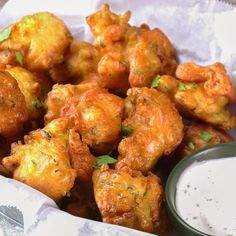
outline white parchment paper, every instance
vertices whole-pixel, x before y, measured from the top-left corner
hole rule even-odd
[[[142,23],[146,23],[153,27],[157,27],[164,31],[177,49],[180,62],[192,61],[202,65],[210,64],[219,61],[225,64],[234,84],[236,84],[236,9],[231,5],[220,1],[210,0],[108,0],[62,0],[58,1],[52,0],[9,0],[0,13],[0,29],[17,20],[26,15],[42,11],[50,11],[63,19],[76,39],[81,40],[92,41],[92,37],[85,21],[85,17],[99,8],[104,3],[109,3],[111,9],[118,13],[122,13],[128,10],[132,11],[131,23],[137,25]],[[93,236],[97,235],[106,236],[139,236],[151,235],[141,232],[118,226],[110,225],[81,218],[75,217],[59,210],[54,202],[39,192],[25,185],[14,180],[5,178],[0,176],[0,184],[1,188],[0,197],[0,205],[8,205],[17,207],[22,211],[24,218],[24,231],[26,236],[44,235],[71,236]],[[235,129],[230,131],[236,139],[236,131]],[[234,104],[230,109],[236,113],[236,107]]]

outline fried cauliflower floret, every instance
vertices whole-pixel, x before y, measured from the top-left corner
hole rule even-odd
[[[126,112],[126,118],[122,124],[124,128],[131,129],[133,132],[121,141],[118,147],[119,157],[116,166],[117,169],[124,169],[129,168],[141,171],[145,173],[154,167],[158,160],[163,155],[168,155],[181,143],[183,135],[183,128],[184,128],[182,120],[174,105],[166,95],[154,89],[144,88],[133,88],[128,90],[127,97],[125,102]]]
[[[16,143],[12,145],[11,155],[9,157],[5,157],[2,162],[5,168],[9,171],[13,173],[13,178],[33,187],[42,192],[56,201],[60,200],[64,196],[68,193],[73,186],[76,175],[76,171],[71,168],[68,150],[66,143],[67,138],[67,132],[69,128],[69,124],[67,120],[57,120],[52,122],[49,126],[32,132],[27,136],[25,137],[24,144]]]
[[[29,119],[34,120],[38,119],[39,118],[44,114],[43,109],[44,95],[42,91],[44,91],[44,89],[48,90],[50,88],[47,86],[44,87],[41,83],[40,79],[38,79],[35,75],[23,68],[19,67],[11,67],[6,69],[6,71],[10,73],[12,77],[14,77],[18,83],[19,87],[25,98],[26,104],[28,111],[29,115]]]
[[[188,63],[182,64],[177,67],[176,74],[177,78],[184,81],[191,82],[204,82],[204,88],[208,95],[211,96],[219,96],[217,95],[225,96],[228,98],[231,103],[236,101],[236,88],[232,86],[232,82],[227,74],[227,72],[223,64],[222,64],[218,62],[208,66],[200,66],[196,64],[190,62]]]
[[[94,80],[99,80],[99,76],[97,72],[97,66],[100,59],[101,58],[100,53],[94,46],[89,43],[85,42],[78,42],[74,41],[71,45],[65,57],[65,61],[61,64],[57,66],[50,70],[50,74],[53,80],[59,83],[64,83],[71,80],[76,84],[80,82],[84,82]]]
[[[44,118],[46,124],[55,119],[59,118],[61,115],[61,110],[63,106],[67,103],[68,99],[72,97],[75,98],[80,96],[86,91],[90,89],[99,86],[95,83],[92,82],[90,83],[75,85],[67,84],[63,85],[55,84],[52,89],[48,94],[47,98],[45,102],[45,106],[47,110],[47,112]]]
[[[175,50],[168,38],[158,29],[151,30],[147,25],[142,25],[139,27],[134,27],[128,24],[131,13],[127,12],[123,15],[117,15],[111,12],[108,5],[104,5],[102,9],[86,18],[88,24],[95,38],[94,45],[99,48],[103,56],[98,65],[98,72],[101,77],[101,82],[104,87],[110,88],[125,92],[129,86],[134,87],[140,87],[149,86],[152,80],[156,74],[174,74],[176,66],[175,54],[176,54]]]
[[[111,94],[106,90],[102,88],[94,88],[85,92],[77,99],[71,99],[64,107],[62,112],[62,116],[66,116],[74,118],[74,121],[82,137],[82,140],[94,149],[97,153],[105,154],[115,148],[120,139],[121,122],[123,115],[124,109],[124,105],[123,100],[119,97],[115,95]]]
[[[65,52],[71,42],[72,37],[66,26],[63,21],[58,18],[54,15],[50,13],[46,12],[41,12],[33,15],[27,16],[23,18],[18,22],[9,26],[6,30],[9,32],[9,37],[4,40],[0,43],[0,63],[5,64],[17,65],[21,64],[25,67],[32,71],[46,71],[50,69],[63,61],[64,55]]]
[[[202,148],[206,147],[210,145],[222,143],[231,142],[233,141],[233,138],[228,134],[225,131],[217,129],[210,125],[202,123],[192,123],[188,126],[187,126],[183,140],[183,142],[179,148],[178,147],[177,153],[178,157],[183,158],[189,154]]]
[[[229,98],[225,95],[218,94],[218,95],[209,94],[208,90],[206,90],[205,83],[207,82],[188,82],[176,80],[175,78],[168,76],[161,76],[158,84],[157,89],[169,95],[172,100],[176,105],[179,111],[184,115],[199,119],[203,121],[211,124],[217,127],[224,129],[229,129],[235,127],[236,123],[236,120],[234,116],[230,114],[226,107],[229,103]]]
[[[18,85],[17,81],[8,73],[4,71],[0,71],[0,135],[4,136],[5,137],[11,137],[21,132],[23,127],[23,124],[27,121],[29,114],[28,112],[26,103],[25,98]]]
[[[108,169],[105,165],[102,168],[94,171],[93,180],[95,199],[102,216],[103,222],[108,223],[115,224],[148,232],[154,232],[159,225],[159,220],[160,208],[163,196],[163,190],[160,179],[156,176],[149,172],[147,177],[145,177],[140,173],[142,172],[134,171],[130,173],[120,170],[116,170]]]

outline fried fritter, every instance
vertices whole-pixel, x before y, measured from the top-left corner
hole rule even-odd
[[[43,93],[44,89],[49,90],[49,86],[43,86],[43,82],[41,85],[41,82],[39,78],[35,75],[23,68],[19,67],[11,67],[6,69],[6,71],[10,73],[16,80],[19,86],[19,87],[25,98],[26,104],[28,111],[30,121],[31,120],[35,120],[41,117],[44,113],[43,109],[44,103],[43,105],[45,94]]]
[[[74,118],[74,121],[82,137],[82,140],[94,149],[97,153],[105,154],[115,148],[120,139],[121,123],[123,116],[124,108],[124,104],[123,100],[119,97],[110,93],[106,90],[102,88],[93,88],[83,93],[79,98],[71,99],[65,106],[62,111],[62,116],[66,116]]]
[[[225,131],[217,129],[210,125],[201,123],[191,123],[186,129],[182,144],[181,145],[178,149],[175,155],[176,155],[181,158],[183,158],[189,154],[202,148],[206,147],[210,145],[222,143],[231,142],[233,141],[233,138],[228,134]]]
[[[45,12],[41,12],[33,15],[27,16],[23,18],[18,22],[9,26],[6,30],[9,34],[9,37],[4,40],[0,43],[0,63],[4,64],[17,65],[22,65],[32,71],[46,71],[50,69],[63,61],[64,55],[65,52],[72,40],[72,37],[64,22],[51,13]]]
[[[8,73],[4,71],[0,71],[0,135],[4,136],[5,137],[11,137],[21,132],[23,127],[23,125],[27,120],[29,116],[29,115],[26,103],[25,98],[18,85],[17,81]]]
[[[177,78],[184,81],[191,82],[205,82],[204,84],[204,88],[206,92],[209,96],[226,96],[229,100],[230,103],[236,102],[236,88],[232,86],[232,82],[227,74],[227,72],[223,64],[222,64],[218,62],[208,66],[200,66],[196,64],[190,62],[188,63],[182,64],[177,67],[176,74]]]
[[[206,90],[204,82],[188,82],[176,80],[175,78],[168,76],[161,76],[158,84],[157,89],[169,95],[172,100],[176,105],[181,114],[191,117],[199,119],[220,128],[227,129],[233,128],[236,124],[236,118],[230,114],[226,107],[227,104],[229,104],[229,98],[225,95],[215,95],[211,94]]]
[[[90,89],[99,86],[95,83],[92,82],[90,83],[75,85],[68,84],[64,85],[55,84],[52,89],[48,94],[45,104],[47,111],[47,112],[44,118],[46,124],[55,119],[59,118],[61,115],[61,110],[63,106],[67,103],[68,99],[73,97],[74,98],[79,97],[86,91]]]
[[[77,84],[80,82],[95,80],[100,80],[99,76],[97,72],[97,66],[99,61],[101,57],[99,52],[94,46],[89,43],[85,42],[78,42],[74,41],[70,46],[70,48],[67,54],[63,63],[50,70],[50,74],[53,80],[58,83],[64,83],[68,81],[73,81],[73,83]]]
[[[154,89],[144,88],[133,88],[128,90],[128,96],[125,101],[126,117],[122,124],[124,128],[132,129],[132,133],[121,141],[118,147],[119,157],[116,166],[117,169],[123,169],[130,168],[134,170],[139,170],[145,173],[154,167],[158,160],[163,155],[168,155],[181,143],[183,135],[183,128],[184,128],[182,120],[174,105],[166,95]]]
[[[71,125],[68,119],[60,119],[51,122],[50,124],[43,129],[32,131],[24,140],[25,144],[18,143],[12,144],[11,156],[3,158],[2,162],[5,168],[9,171],[13,173],[13,178],[31,186],[42,192],[57,201],[67,194],[73,186],[76,175],[76,171],[71,168],[69,155],[67,145],[68,135],[68,131]]]
[[[108,169],[107,166],[103,166],[102,168],[94,171],[93,180],[95,199],[102,216],[103,222],[107,223],[116,224],[148,232],[152,232],[156,230],[159,225],[159,220],[160,208],[163,196],[163,190],[160,179],[156,176],[149,172],[147,177],[144,177],[139,171],[133,171],[129,173],[121,170],[116,170]]]
[[[117,15],[111,12],[108,5],[104,5],[102,9],[86,18],[88,24],[95,38],[94,44],[101,52],[103,56],[98,65],[98,72],[101,77],[101,82],[104,87],[115,89],[125,92],[129,86],[134,87],[140,87],[149,86],[152,80],[156,74],[174,74],[176,66],[175,54],[175,50],[167,37],[158,29],[151,30],[147,25],[142,25],[139,27],[134,27],[128,24],[131,14],[130,12],[127,12],[123,15]]]

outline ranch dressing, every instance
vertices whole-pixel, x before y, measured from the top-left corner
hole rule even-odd
[[[189,166],[181,175],[177,183],[176,196],[176,204],[177,210],[182,219],[194,228],[205,233],[216,236],[236,236],[236,161],[236,157],[230,157],[228,158],[224,158],[199,162],[196,162]]]

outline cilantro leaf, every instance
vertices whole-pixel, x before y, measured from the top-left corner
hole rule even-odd
[[[135,73],[140,74],[144,73],[146,71],[142,69],[137,69],[136,68]]]
[[[122,125],[121,128],[121,132],[126,136],[127,136],[133,133],[134,129],[133,131],[133,128],[129,127],[126,127]]]
[[[186,87],[184,83],[180,82],[178,87],[179,91],[185,91],[186,89]]]
[[[208,142],[212,140],[213,136],[209,133],[206,131],[201,131],[199,134],[200,138],[205,141]]]
[[[98,168],[105,164],[113,164],[117,162],[117,160],[112,157],[108,155],[104,155],[96,157],[96,159],[93,164],[93,166],[92,164],[93,168]]]
[[[195,150],[195,145],[191,142],[189,142],[188,145],[189,148],[193,150]]]
[[[159,75],[157,75],[153,80],[150,86],[151,88],[155,88],[158,87],[160,80],[161,76]]]
[[[44,105],[43,101],[42,101],[38,99],[37,99],[35,103],[35,108],[39,109],[43,107]]]
[[[10,35],[12,30],[11,27],[9,27],[7,28],[0,33],[0,42],[1,42],[9,38]]]
[[[23,65],[23,54],[22,56],[21,52],[17,51],[15,53],[16,60],[20,63],[18,64]]]

